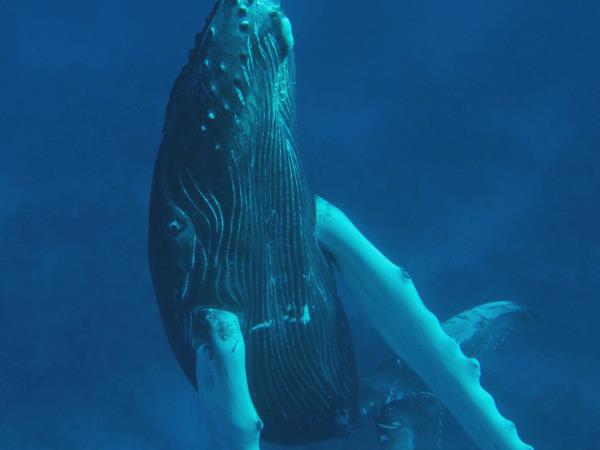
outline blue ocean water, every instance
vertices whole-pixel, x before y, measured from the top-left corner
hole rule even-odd
[[[516,423],[524,440],[539,449],[600,449],[600,304],[600,27],[600,3],[589,0],[502,1],[446,3],[429,0],[346,2],[284,0],[283,4],[295,27],[299,128],[303,160],[312,189],[341,207],[384,253],[409,270],[427,305],[442,318],[485,301],[509,298],[528,307],[535,319],[482,361],[484,385],[494,393],[501,410]],[[131,450],[208,448],[205,424],[196,398],[172,356],[163,331],[148,273],[146,248],[149,187],[170,88],[213,3],[207,0],[129,1],[0,1],[0,343],[0,450]],[[361,372],[366,373],[390,354],[342,286],[342,292],[352,324]],[[373,431],[367,423],[355,435],[310,449],[377,449]],[[459,450],[476,448],[447,414],[444,449]]]

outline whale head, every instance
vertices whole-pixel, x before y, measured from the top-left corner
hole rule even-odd
[[[156,166],[151,213],[150,250],[153,269],[159,275],[161,296],[177,304],[183,304],[199,295],[196,288],[198,281],[206,278],[207,268],[203,266],[219,238],[211,236],[199,228],[204,226],[205,216],[210,221],[228,217],[230,204],[222,199],[232,198],[231,166],[256,167],[261,153],[279,151],[278,147],[264,144],[277,133],[273,129],[285,129],[291,143],[295,140],[293,37],[291,23],[282,10],[278,0],[218,0],[206,21],[203,31],[196,35],[195,46],[174,85],[167,110],[163,139]],[[208,209],[204,216],[197,213],[198,206]],[[197,242],[196,236],[206,237]],[[216,224],[208,233],[217,229]]]
[[[278,1],[266,0],[218,0],[207,21],[204,30],[196,36],[196,44],[190,55],[190,59],[177,80],[167,112],[165,136],[172,136],[180,142],[173,150],[189,158],[189,152],[201,152],[200,159],[211,159],[211,154],[228,154],[234,149],[235,139],[256,130],[256,126],[261,120],[260,114],[270,105],[285,103],[287,97],[293,97],[294,74],[291,54],[294,44],[291,23],[282,10]],[[244,145],[241,150],[252,150],[252,146]]]
[[[151,267],[155,286],[167,328],[177,354],[191,383],[195,383],[192,360],[193,350],[190,346],[194,307],[200,303],[216,307],[235,302],[219,292],[212,301],[207,300],[206,286],[216,283],[221,274],[215,271],[232,263],[220,260],[224,252],[219,249],[226,244],[224,224],[237,221],[231,216],[235,194],[230,174],[244,172],[231,170],[236,167],[252,170],[266,153],[275,153],[282,148],[269,140],[286,134],[285,142],[295,142],[293,39],[291,24],[276,0],[218,0],[206,21],[203,31],[196,35],[195,44],[174,85],[167,109],[163,140],[157,160],[151,199],[149,248]],[[181,335],[182,323],[187,335]]]

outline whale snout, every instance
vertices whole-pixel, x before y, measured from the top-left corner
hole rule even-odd
[[[291,23],[281,8],[279,1],[269,0],[219,0],[209,24],[208,32],[213,35],[220,51],[234,53],[246,46],[252,52],[252,44],[271,34],[278,42],[282,59],[293,49],[294,41]],[[245,56],[239,55],[244,60]]]
[[[188,137],[193,141],[187,145],[180,145],[171,151],[182,153],[190,151],[218,157],[231,151],[232,142],[252,129],[257,119],[256,112],[265,109],[259,106],[269,102],[280,103],[281,92],[287,78],[287,62],[294,46],[292,25],[276,0],[218,0],[202,32],[197,37],[195,46],[190,55],[190,61],[184,68],[174,90],[175,94],[169,105],[166,127],[169,133],[181,141],[183,136]]]

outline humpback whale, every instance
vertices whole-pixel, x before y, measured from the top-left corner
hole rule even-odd
[[[294,44],[291,24],[277,0],[217,0],[172,90],[153,178],[149,217],[149,259],[152,278],[166,334],[181,368],[205,404],[217,440],[228,450],[258,450],[260,438],[277,444],[302,444],[348,435],[359,421],[359,388],[348,321],[336,292],[334,267],[338,268],[391,348],[424,380],[483,449],[525,449],[514,426],[499,414],[491,397],[480,387],[477,361],[464,356],[455,340],[445,333],[436,319],[423,305],[406,273],[392,264],[371,245],[338,209],[311,193],[304,177],[296,138]]]

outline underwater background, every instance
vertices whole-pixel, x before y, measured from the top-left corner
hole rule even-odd
[[[295,28],[300,151],[312,190],[342,208],[376,245],[411,274],[425,302],[441,319],[485,301],[509,299],[525,305],[533,318],[482,361],[484,385],[494,394],[502,412],[516,423],[523,439],[538,449],[598,450],[600,441],[600,3],[592,0],[391,1],[286,0],[282,3]],[[174,450],[210,448],[199,403],[168,348],[150,281],[146,251],[149,187],[170,89],[213,3],[207,0],[136,1],[0,1],[0,450]],[[351,321],[361,373],[367,373],[390,355],[342,285],[340,291]],[[378,447],[371,424],[364,424],[352,437],[303,448],[374,450]],[[446,413],[444,449],[472,450],[473,444]]]

